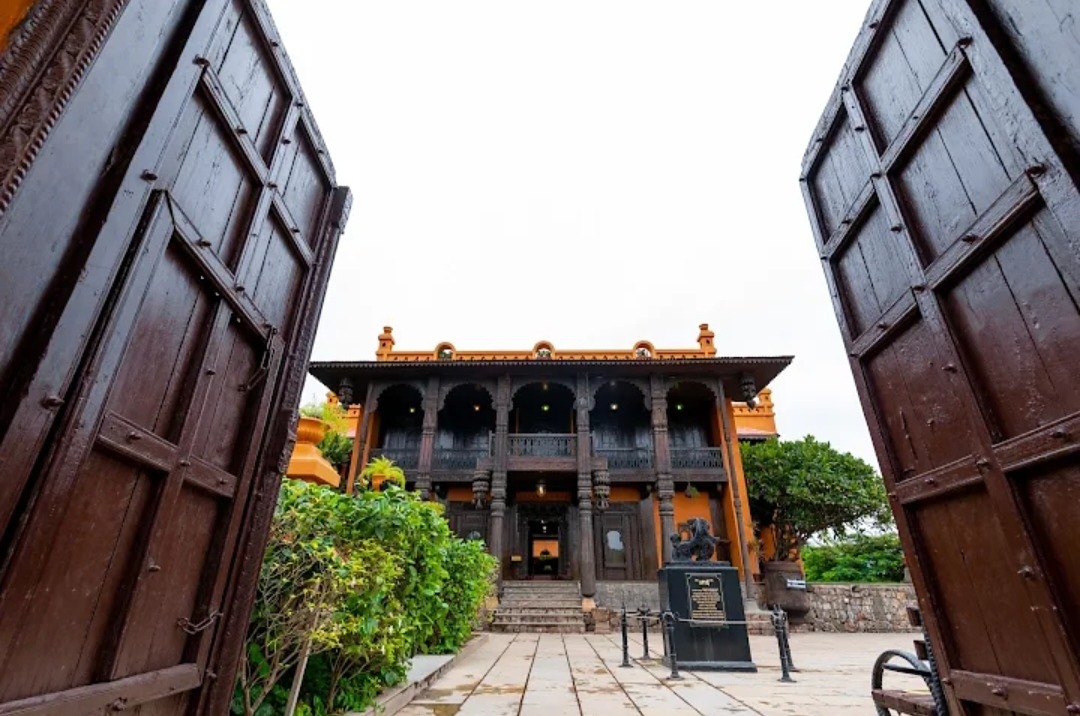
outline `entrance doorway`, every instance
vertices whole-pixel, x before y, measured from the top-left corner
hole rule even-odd
[[[557,579],[562,571],[562,558],[561,520],[541,519],[528,520],[528,552],[529,556],[528,575],[531,579]]]

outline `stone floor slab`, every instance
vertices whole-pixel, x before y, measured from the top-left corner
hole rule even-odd
[[[632,668],[621,668],[622,652],[618,634],[492,634],[486,643],[458,663],[400,714],[407,716],[709,716],[850,716],[875,712],[869,695],[870,669],[878,654],[888,648],[910,649],[912,634],[792,634],[792,653],[797,667],[793,683],[782,683],[775,638],[751,637],[752,655],[759,668],[757,673],[709,672],[682,672],[683,680],[669,680],[670,670],[658,660],[663,648],[659,639],[649,639],[653,659],[643,661],[640,635],[631,637],[630,651]],[[889,675],[888,686],[925,691],[919,678]]]

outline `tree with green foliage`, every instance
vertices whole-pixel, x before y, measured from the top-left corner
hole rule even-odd
[[[884,525],[891,521],[884,485],[872,466],[855,456],[837,451],[829,443],[807,436],[800,441],[781,441],[776,439],[741,446],[743,469],[747,480],[752,518],[762,527],[773,526],[777,541],[775,560],[786,560],[814,535],[825,532],[838,536],[845,534],[869,519]]]
[[[905,564],[899,537],[894,532],[877,535],[854,535],[840,540],[830,539],[819,545],[805,545],[801,552],[806,578],[811,581],[826,582],[899,582],[903,580]]]

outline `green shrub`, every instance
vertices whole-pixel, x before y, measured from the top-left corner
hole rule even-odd
[[[491,590],[491,584],[488,578],[494,571],[497,565],[496,559],[486,552],[483,542],[476,540],[451,540],[446,555],[447,568],[452,578],[443,585],[441,596],[448,606],[447,616],[437,624],[435,631],[428,643],[426,651],[430,653],[454,653],[468,640],[475,625],[477,613]]]
[[[827,542],[823,545],[803,547],[801,555],[807,580],[822,582],[901,582],[904,575],[904,561],[899,538],[896,534],[858,535],[842,540]]]
[[[452,535],[438,503],[427,502],[391,483],[381,492],[363,491],[351,497],[327,488],[286,480],[283,484],[264,564],[259,596],[249,634],[248,652],[233,711],[251,716],[263,716],[259,711],[283,703],[300,647],[310,638],[312,652],[301,692],[302,712],[316,715],[366,709],[382,689],[403,680],[413,654],[454,652],[469,638],[479,606],[488,593],[495,562],[478,542],[464,542]]]

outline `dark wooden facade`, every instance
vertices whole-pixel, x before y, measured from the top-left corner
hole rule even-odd
[[[280,474],[291,450],[289,437],[326,283],[350,202],[348,190],[336,187],[332,166],[268,14],[260,0],[39,0],[13,35],[0,62],[0,395],[0,681],[0,714],[83,714],[130,709],[142,714],[227,713]]]
[[[701,358],[682,360],[498,360],[314,363],[310,373],[335,390],[342,402],[363,404],[352,474],[370,457],[386,456],[405,468],[412,484],[425,495],[444,502],[451,524],[460,536],[481,535],[501,562],[504,579],[547,578],[580,580],[583,596],[592,597],[597,579],[626,580],[649,579],[670,548],[669,538],[676,530],[676,490],[692,485],[700,492],[703,511],[724,541],[722,552],[740,565],[749,564],[744,540],[734,539],[741,527],[724,525],[722,501],[733,501],[733,514],[743,514],[737,481],[731,481],[731,396],[752,398],[790,362],[789,358],[734,359]],[[559,558],[536,562],[535,545],[550,545]]]
[[[1080,556],[1074,535],[1080,518],[1080,362],[1080,152],[1080,44],[1075,33],[1079,7],[1070,0],[882,0],[874,3],[804,161],[803,189],[835,306],[953,714],[1080,714]]]

